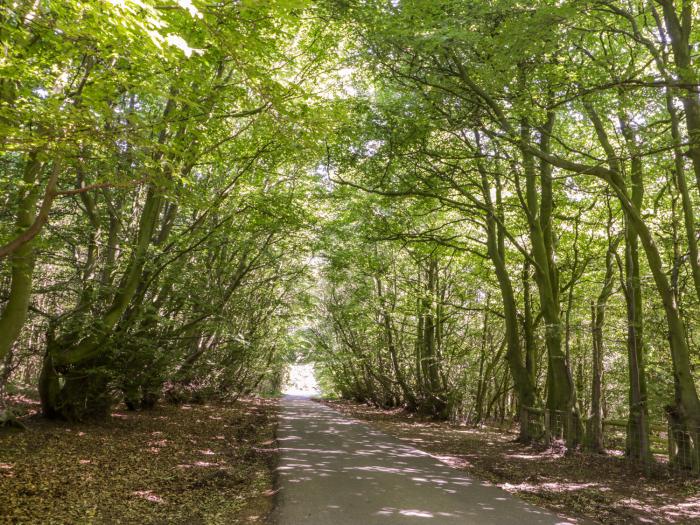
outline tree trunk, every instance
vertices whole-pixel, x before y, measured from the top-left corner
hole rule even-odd
[[[531,372],[526,368],[520,344],[519,327],[516,302],[512,284],[505,260],[505,245],[502,221],[496,221],[496,213],[500,213],[501,204],[500,199],[501,191],[500,178],[496,177],[496,208],[491,198],[491,192],[488,173],[479,163],[482,187],[482,194],[488,208],[486,220],[488,254],[493,264],[501,293],[503,304],[506,335],[506,356],[518,398],[521,407],[534,407],[536,400],[536,391]],[[520,430],[519,440],[526,442],[532,438],[529,426],[529,420],[526,410],[519,410]]]
[[[67,419],[82,419],[84,415],[97,415],[108,406],[105,399],[106,392],[101,391],[101,387],[107,384],[99,371],[100,360],[106,356],[105,347],[111,332],[128,306],[138,286],[157,219],[162,197],[156,188],[151,186],[148,191],[145,203],[141,214],[138,233],[130,263],[109,309],[95,324],[91,333],[76,342],[74,333],[67,333],[47,345],[47,354],[43,364],[47,370],[41,375],[40,382],[49,381],[57,384],[50,385],[46,384],[40,385],[40,392],[59,392],[58,396],[42,398],[42,411],[48,417],[63,417]],[[71,375],[92,377],[93,385],[88,389],[85,377],[81,381],[69,379]],[[65,373],[63,387],[58,387],[59,373]],[[96,407],[89,407],[93,399]]]
[[[551,179],[551,167],[547,167],[541,162],[540,179],[541,192],[538,191],[533,154],[523,146],[522,151],[526,184],[527,217],[530,229],[530,238],[534,263],[535,275],[545,327],[545,337],[548,361],[547,378],[547,395],[546,406],[552,415],[551,424],[562,427],[567,438],[576,434],[575,429],[568,427],[568,413],[576,410],[573,381],[566,357],[562,349],[562,325],[560,315],[558,280],[553,249],[551,219],[552,202]],[[521,139],[523,144],[529,144],[531,140],[529,126],[524,121],[521,127]],[[547,131],[542,134],[543,140],[540,148],[547,152],[549,148],[549,135]],[[550,131],[553,124],[553,116],[550,116],[547,126]],[[555,427],[552,433],[557,434]]]
[[[680,97],[684,110],[686,127],[689,141],[688,153],[693,165],[698,191],[700,191],[700,102],[697,90],[691,87],[698,85],[698,77],[695,64],[693,64],[693,51],[691,45],[692,24],[695,16],[693,2],[689,1],[683,1],[679,19],[675,1],[671,0],[658,0],[662,7],[665,26],[667,34],[671,42],[672,53],[678,79],[686,86]]]
[[[532,312],[532,296],[530,286],[531,285],[530,262],[526,259],[523,265],[522,284],[523,282],[523,338],[525,350],[525,361],[526,367],[531,383],[536,386],[537,382],[537,350],[535,342],[534,328],[534,324]]]
[[[608,248],[606,254],[606,271],[603,285],[596,302],[591,304],[592,354],[592,363],[593,373],[591,389],[591,403],[587,441],[587,449],[597,453],[604,453],[602,388],[603,380],[603,364],[602,360],[604,348],[603,328],[605,321],[607,302],[613,292],[615,259],[618,242],[610,238],[612,217],[610,217],[608,225]]]
[[[387,308],[386,301],[383,291],[383,286],[380,278],[376,276],[375,280],[378,298],[380,303],[381,315],[386,343],[390,356],[392,366],[396,380],[399,385],[405,401],[409,410],[415,410],[416,406],[416,399],[406,381],[398,359],[397,351],[393,335],[393,328],[390,314]]]
[[[19,336],[26,319],[31,295],[32,279],[35,263],[35,253],[33,240],[23,244],[14,251],[9,257],[10,271],[10,287],[8,300],[0,315],[0,362],[6,356]],[[25,164],[23,176],[23,183],[27,188],[20,198],[16,218],[16,230],[20,232],[26,230],[35,220],[36,208],[39,192],[39,188],[36,182],[37,176],[42,167],[35,151],[30,155]]]

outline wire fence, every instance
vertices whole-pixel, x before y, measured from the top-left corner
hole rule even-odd
[[[579,448],[602,452],[608,455],[622,458],[641,467],[646,471],[663,471],[676,475],[700,477],[700,427],[668,417],[666,424],[651,423],[642,415],[624,420],[602,420],[597,430],[591,419],[579,417],[576,413],[537,408],[524,408],[523,418],[527,425],[527,433],[532,440],[572,449]]]

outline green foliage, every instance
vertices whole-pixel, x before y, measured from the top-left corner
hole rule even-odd
[[[515,2],[413,1],[314,2],[279,0],[215,4],[200,2],[46,2],[0,7],[0,38],[5,50],[0,63],[0,248],[21,240],[4,258],[0,278],[3,323],[18,329],[1,357],[40,384],[47,415],[74,418],[104,412],[119,398],[133,408],[150,406],[162,392],[177,401],[278,392],[288,362],[314,361],[324,390],[384,406],[405,406],[437,416],[477,422],[517,417],[524,402],[585,417],[594,409],[594,335],[602,331],[602,414],[643,429],[671,414],[688,428],[700,424],[696,379],[700,285],[696,210],[700,192],[700,104],[695,96],[697,29],[680,2]],[[578,431],[566,428],[570,445]]]
[[[105,414],[115,400],[124,399],[130,408],[150,407],[167,384],[197,396],[237,397],[259,389],[274,390],[287,358],[286,339],[305,302],[306,272],[316,211],[306,203],[315,191],[312,172],[330,121],[322,100],[312,89],[314,74],[326,74],[335,41],[332,30],[313,18],[313,7],[305,2],[254,2],[214,5],[198,2],[20,2],[0,8],[0,36],[5,50],[0,95],[0,118],[3,149],[0,185],[4,205],[0,231],[0,245],[11,241],[23,232],[14,225],[26,193],[41,195],[53,170],[58,172],[54,200],[43,235],[25,242],[35,262],[34,288],[27,324],[11,353],[28,344],[35,345],[23,365],[36,377],[38,365],[45,414],[76,420]],[[18,259],[10,258],[2,273],[3,300],[7,300]],[[35,168],[35,179],[26,179],[27,166]],[[39,215],[30,209],[29,224]]]

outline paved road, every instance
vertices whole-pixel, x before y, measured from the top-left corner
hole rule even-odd
[[[562,525],[574,523],[527,504],[500,489],[469,477],[462,471],[450,468],[431,456],[325,406],[300,397],[287,396],[281,402],[282,409],[278,435],[281,452],[279,471],[279,490],[274,523],[278,525],[436,525],[440,524],[509,525]]]

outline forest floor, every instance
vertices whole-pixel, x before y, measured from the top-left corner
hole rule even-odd
[[[24,417],[25,431],[0,430],[0,523],[44,523],[237,524],[264,523],[272,509],[274,476],[277,458],[276,435],[276,402],[246,398],[235,403],[213,403],[197,405],[159,405],[152,410],[136,412],[114,409],[108,422],[75,424],[50,422],[32,416]]]
[[[538,446],[527,446],[515,442],[515,434],[496,428],[475,428],[453,425],[419,417],[401,410],[384,410],[346,401],[323,401],[348,416],[368,422],[374,427],[438,458],[449,465],[466,471],[475,477],[487,480],[531,503],[558,512],[578,515],[607,524],[652,524],[661,523],[700,524],[700,482],[696,480],[672,478],[661,473],[647,475],[621,458],[580,453],[565,455],[560,451]]]

